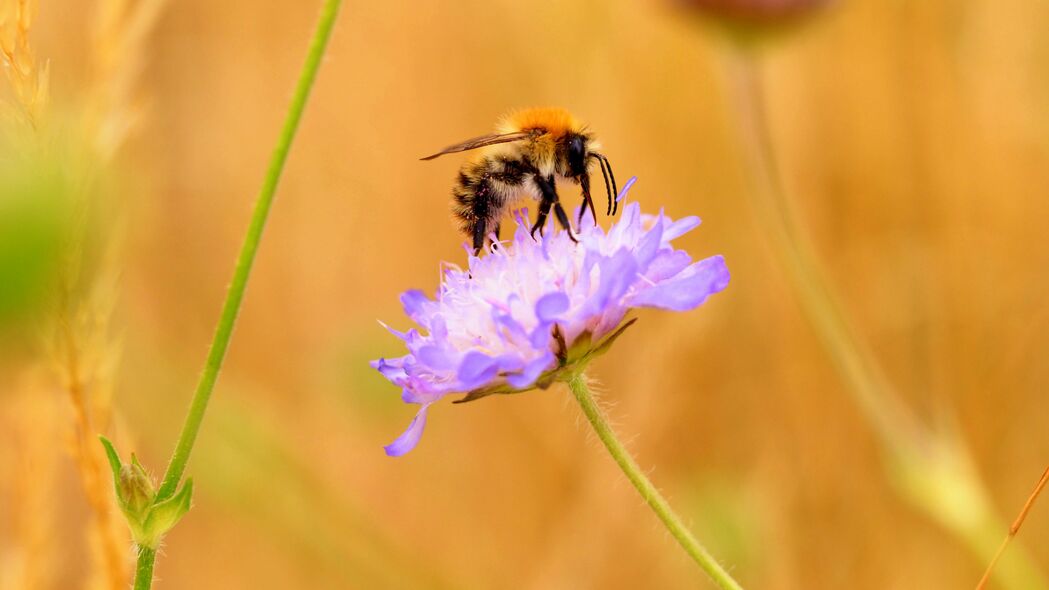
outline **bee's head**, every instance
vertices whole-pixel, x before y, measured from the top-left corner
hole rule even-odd
[[[565,136],[564,153],[568,170],[566,176],[574,178],[587,174],[588,145],[589,141],[585,134],[574,133],[570,133]]]

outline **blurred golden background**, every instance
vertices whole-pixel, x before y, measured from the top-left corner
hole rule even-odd
[[[345,3],[278,194],[228,358],[188,471],[197,484],[194,509],[167,538],[157,564],[157,588],[694,588],[707,584],[598,446],[564,388],[434,408],[421,446],[398,460],[381,452],[415,413],[367,361],[403,353],[376,319],[407,328],[397,297],[406,288],[435,289],[440,261],[464,262],[463,242],[448,214],[449,190],[461,159],[417,160],[443,145],[488,131],[501,113],[519,106],[563,105],[591,124],[621,180],[639,176],[630,198],[676,217],[697,213],[705,224],[679,241],[695,258],[724,253],[734,277],[727,291],[686,315],[650,312],[592,370],[618,431],[698,536],[746,588],[971,588],[1049,459],[1049,249],[1044,225],[1049,216],[1049,5],[1038,0],[842,0],[741,54],[721,27],[683,5],[649,1]],[[14,278],[59,276],[64,288],[37,295],[9,279],[0,307],[0,588],[124,588],[134,551],[110,499],[94,434],[104,432],[158,474],[164,468],[206,353],[235,257],[316,16],[318,2],[103,0],[40,1],[31,24],[17,20],[19,0],[6,0],[2,32],[7,68],[2,178],[5,203],[25,195],[16,178],[26,170],[83,168],[82,184],[51,174],[81,206],[55,200],[27,226],[6,206],[0,230],[28,239],[0,241],[0,249],[33,245],[35,265],[0,264]],[[860,344],[929,438],[901,449],[880,433],[804,304],[755,190],[734,76],[742,59],[761,80],[776,163],[800,229],[793,238],[810,245]],[[1049,505],[1036,505],[1009,554],[1015,560],[1000,587],[1042,588],[1049,571]],[[46,245],[81,243],[73,254]]]

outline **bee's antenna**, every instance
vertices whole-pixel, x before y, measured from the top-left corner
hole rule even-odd
[[[618,189],[611,165],[606,156],[601,156],[608,171],[609,176],[611,180],[614,197],[611,215],[614,216],[618,209],[618,198],[619,194]]]
[[[607,161],[598,153],[595,152],[590,154],[590,157],[598,160],[606,188],[606,190],[608,201],[608,208],[605,215],[612,215],[613,205],[615,199],[612,187],[613,185],[609,183],[610,166],[608,173],[606,170]]]

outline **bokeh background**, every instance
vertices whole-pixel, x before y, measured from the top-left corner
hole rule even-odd
[[[630,197],[673,216],[700,215],[705,224],[679,242],[696,257],[723,253],[734,276],[728,290],[686,315],[647,312],[611,352],[591,367],[618,431],[697,534],[747,588],[961,588],[974,586],[987,563],[966,530],[972,490],[920,461],[935,490],[923,506],[812,327],[753,199],[731,75],[739,51],[723,27],[680,3],[639,0],[560,2],[363,2],[347,0],[284,176],[228,359],[188,470],[197,484],[194,509],[168,537],[157,567],[158,588],[694,588],[707,584],[597,444],[564,388],[434,408],[421,446],[404,458],[388,459],[380,448],[402,431],[415,411],[366,362],[401,350],[376,320],[407,328],[396,297],[407,288],[435,289],[441,261],[464,262],[463,240],[448,216],[449,190],[461,158],[417,161],[440,146],[488,131],[497,117],[514,106],[563,105],[590,123],[621,179],[640,177]],[[28,34],[38,73],[47,62],[46,102],[32,113],[8,76],[3,97],[16,131],[6,134],[3,177],[41,168],[86,169],[67,191],[80,206],[55,198],[25,224],[6,207],[8,237],[0,246],[29,249],[39,264],[10,263],[0,311],[0,586],[7,588],[117,588],[134,555],[120,521],[99,522],[98,473],[92,474],[93,433],[104,432],[155,472],[163,471],[205,354],[250,211],[315,20],[318,2],[262,1],[41,0]],[[1049,214],[1049,5],[1039,0],[839,0],[753,46],[786,198],[858,337],[908,410],[932,432],[943,433],[1002,526],[984,535],[995,545],[1049,460],[1049,250],[1045,227]],[[1011,551],[1049,577],[1049,505],[1036,505]],[[54,273],[72,287],[33,292],[29,282]],[[5,179],[5,200],[32,193]],[[6,1],[8,34],[17,2]]]

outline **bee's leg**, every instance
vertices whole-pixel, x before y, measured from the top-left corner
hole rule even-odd
[[[580,209],[577,224],[581,226],[582,220],[589,205],[595,225],[597,224],[596,211],[590,193],[590,183],[589,174],[585,172],[579,177],[583,198],[583,202]]]
[[[537,220],[531,230],[531,234],[533,238],[537,229],[542,237],[547,217],[551,209],[558,200],[556,190],[552,176],[548,177],[544,177],[537,172],[532,174],[532,177],[535,185],[539,188],[541,195],[538,211]]]
[[[487,224],[487,218],[479,218],[474,221],[474,224],[472,230],[472,237],[475,256],[479,256],[484,246],[485,238],[485,231]]]
[[[535,175],[535,182],[542,194],[542,200],[540,204],[540,220],[545,223],[546,216],[552,206],[559,222],[573,241],[577,241],[573,234],[571,226],[567,216],[563,208],[560,204],[556,190],[554,178],[552,175],[545,178],[539,175]]]
[[[490,236],[492,239],[492,244],[493,248],[497,248],[502,247],[499,240],[501,228],[501,223],[497,222],[492,232],[490,232]]]
[[[471,218],[473,222],[471,230],[475,255],[479,255],[483,249],[491,221],[493,204],[492,199],[492,189],[489,173],[484,173],[478,180],[473,188],[473,192],[470,202]]]
[[[567,215],[561,204],[558,202],[554,202],[553,208],[556,216],[559,222],[566,231],[570,239],[574,242],[578,243],[577,239],[574,235]]]
[[[543,229],[545,225],[547,217],[553,203],[544,197],[540,202],[538,206],[537,220],[531,229],[530,233],[533,239],[537,230],[543,237]]]

